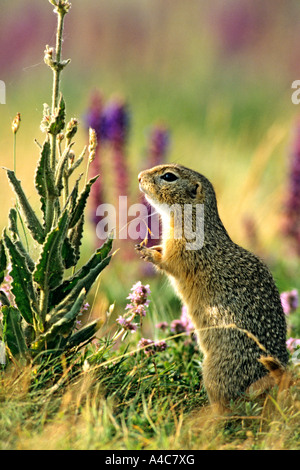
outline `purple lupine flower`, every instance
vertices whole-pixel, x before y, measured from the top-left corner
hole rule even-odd
[[[26,8],[21,10],[16,14],[10,16],[6,16],[6,20],[1,22],[1,30],[0,37],[1,47],[0,66],[2,73],[5,73],[5,76],[14,71],[18,63],[18,70],[28,65],[28,52],[32,50],[35,45],[38,44],[40,31],[36,25],[42,25],[42,19],[36,5],[27,5]],[[43,22],[44,35],[51,34],[51,22]],[[47,27],[49,28],[48,32],[44,31]],[[2,10],[2,19],[5,15]],[[2,3],[2,8],[5,8]]]
[[[126,102],[121,98],[117,97],[111,99],[104,109],[103,114],[105,133],[107,139],[115,145],[123,146],[127,141],[130,120],[129,117],[128,107]]]
[[[169,131],[164,124],[155,124],[150,130],[148,134],[148,142],[147,155],[145,163],[145,168],[150,168],[164,163],[165,162],[170,143],[170,136]],[[148,215],[146,222],[141,228],[142,230],[141,240],[147,238],[147,244],[149,247],[155,244],[161,236],[161,224],[159,216],[153,209],[146,199],[144,195],[141,195],[141,203],[147,207]],[[154,271],[150,265],[146,265],[143,269],[144,273],[146,270],[152,275]],[[147,230],[149,226],[151,233]]]
[[[299,302],[298,293],[297,289],[293,289],[293,290],[285,292],[282,292],[280,295],[281,303],[285,314],[288,315],[293,312],[298,308]]]
[[[290,337],[286,342],[286,347],[292,352],[294,352],[296,350],[297,346],[300,346],[300,339],[298,339]]]
[[[252,44],[258,35],[259,36],[263,27],[262,14],[261,9],[253,8],[249,2],[241,2],[240,4],[232,2],[225,5],[221,10],[214,18],[214,23],[217,27],[216,33],[219,38],[220,44],[224,52],[228,54],[233,54],[238,52]]]
[[[287,196],[284,207],[284,219],[282,228],[283,232],[292,242],[295,253],[300,257],[300,122],[299,121],[295,129],[294,146],[292,153],[290,163],[288,186]]]
[[[115,184],[117,192],[117,196],[123,195],[124,196],[128,195],[129,177],[126,154],[126,147],[130,121],[129,116],[128,107],[125,101],[119,98],[112,98],[103,111],[105,135],[107,140],[110,144],[113,152],[113,157],[115,173]]]
[[[97,207],[104,202],[104,195],[102,171],[101,158],[100,154],[101,150],[101,146],[106,137],[103,113],[103,109],[102,96],[96,92],[92,96],[90,105],[85,117],[85,122],[88,129],[94,129],[96,133],[98,142],[96,150],[96,156],[89,168],[89,177],[93,177],[99,174],[101,175],[96,181],[91,188],[89,202],[90,200],[90,208],[92,216],[90,221],[96,226],[99,221],[99,217],[96,214]]]
[[[148,148],[147,165],[149,168],[164,163],[168,150],[169,150],[170,138],[169,130],[167,128],[164,124],[157,124],[151,128],[148,139],[149,145],[148,143]]]
[[[106,139],[106,131],[105,120],[103,112],[103,99],[100,93],[96,91],[92,94],[90,102],[89,108],[84,118],[87,129],[91,128],[95,130],[97,135],[97,140],[101,142]]]

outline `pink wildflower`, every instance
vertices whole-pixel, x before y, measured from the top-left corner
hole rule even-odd
[[[139,281],[132,287],[131,292],[127,298],[131,300],[134,304],[138,305],[143,304],[147,304],[148,306],[147,301],[149,304],[149,300],[147,300],[147,296],[151,293],[148,283],[146,286],[142,285],[141,281]]]
[[[288,349],[292,352],[294,352],[296,350],[297,346],[300,346],[300,339],[298,339],[290,337],[286,342],[287,349]]]
[[[156,326],[156,328],[163,330],[161,331],[165,331],[168,327],[169,326],[167,322],[163,321],[164,322],[160,322],[154,326]]]
[[[162,340],[155,342],[155,347],[156,351],[160,352],[165,350],[167,348],[167,344],[166,341]]]
[[[130,310],[138,315],[142,316],[146,316],[146,309],[151,301],[146,297],[151,293],[149,285],[142,285],[141,281],[139,281],[132,287],[131,292],[127,298],[132,302],[127,304],[126,309],[130,309]]]
[[[138,346],[138,347],[142,348],[146,348],[144,349],[144,353],[148,356],[151,356],[155,354],[154,347],[153,349],[154,341],[150,339],[143,338],[139,341]]]
[[[297,309],[299,304],[298,293],[297,289],[293,289],[293,290],[285,292],[282,292],[280,295],[281,303],[285,314],[288,315],[293,312]]]
[[[172,321],[171,326],[171,330],[172,332],[177,334],[185,332],[188,334],[193,332],[195,328],[189,317],[187,313],[187,308],[183,305],[180,319],[176,319]]]
[[[119,316],[116,321],[120,326],[126,330],[128,330],[132,332],[133,333],[137,330],[137,326],[139,326],[135,323],[133,323],[129,320],[121,316]]]
[[[164,351],[167,347],[167,343],[163,340],[155,342],[154,341],[150,339],[143,338],[139,341],[138,345],[140,348],[144,348],[144,352],[147,356],[151,356],[155,355],[156,352],[160,352]]]

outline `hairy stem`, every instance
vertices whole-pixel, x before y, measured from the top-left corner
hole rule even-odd
[[[52,115],[53,115],[58,104],[60,83],[60,77],[62,69],[61,60],[61,54],[63,37],[64,17],[66,13],[61,10],[57,11],[58,18],[57,22],[56,45],[56,62],[52,69],[53,69],[53,79],[52,102]],[[52,170],[55,171],[56,165],[56,135],[51,135],[51,162]]]
[[[66,13],[67,12],[61,9],[57,9],[57,27],[56,38],[55,61],[52,66],[53,74],[52,104],[52,114],[53,116],[58,105],[59,98],[60,82],[60,77],[63,66],[61,63],[61,56],[63,37],[64,18]],[[53,224],[55,213],[55,198],[48,196],[46,206],[46,231],[50,231]],[[50,134],[50,145],[51,149],[50,156],[50,162],[51,168],[54,174],[56,170],[56,154],[57,138],[56,134]]]
[[[13,168],[15,175],[16,173],[16,133],[14,133],[13,138]]]

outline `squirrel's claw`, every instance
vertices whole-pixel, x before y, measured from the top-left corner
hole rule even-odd
[[[145,258],[146,256],[146,251],[147,249],[143,246],[141,244],[137,244],[136,246],[135,244],[135,249],[141,256],[141,258]]]
[[[139,244],[135,246],[136,251],[140,254],[140,257],[146,261],[151,262],[156,265],[157,265],[161,262],[162,254],[162,247],[160,246],[156,246],[149,248],[146,247],[141,244]]]

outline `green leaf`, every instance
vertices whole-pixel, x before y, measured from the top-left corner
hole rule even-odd
[[[109,264],[111,257],[112,256],[108,256],[95,267],[89,271],[89,272],[83,279],[77,280],[77,282],[69,293],[49,314],[49,321],[50,323],[54,322],[57,317],[58,313],[68,309],[75,301],[78,296],[80,291],[84,288],[87,294],[96,280],[101,271]]]
[[[61,94],[58,106],[55,110],[54,114],[52,115],[48,129],[48,132],[53,135],[57,135],[58,134],[64,129],[65,125],[65,102],[62,95]]]
[[[94,320],[94,321],[85,326],[71,336],[67,344],[67,348],[70,348],[78,346],[81,344],[91,340],[95,335],[97,331],[100,327],[102,323],[98,320]]]
[[[35,176],[35,186],[38,193],[41,197],[43,199],[43,203],[44,205],[44,200],[47,196],[46,172],[45,167],[50,164],[50,154],[51,150],[50,143],[47,141],[44,142],[40,155],[40,158],[37,165]]]
[[[80,257],[80,253],[81,241],[83,235],[84,223],[84,216],[83,214],[77,223],[69,232],[69,238],[74,251],[75,261],[75,265],[74,263],[75,266]]]
[[[62,249],[69,223],[69,216],[67,208],[62,214],[58,222],[58,224],[47,236],[43,246],[41,255],[34,271],[33,276],[34,280],[39,286],[43,290],[53,289],[59,285],[62,281],[64,272],[64,267],[62,255]]]
[[[1,310],[3,314],[3,340],[7,345],[13,356],[16,357],[20,355],[24,355],[28,352],[21,324],[22,317],[18,309],[14,307],[10,306],[3,306]]]
[[[6,169],[9,181],[11,184],[18,199],[19,204],[22,212],[24,216],[26,224],[33,238],[39,243],[43,243],[44,239],[44,232],[43,228],[41,224],[25,195],[20,182],[16,177],[14,171]]]
[[[53,342],[58,335],[69,335],[73,327],[77,317],[80,311],[85,300],[86,294],[85,289],[82,289],[77,298],[67,309],[63,309],[57,312],[56,322],[52,323],[45,333],[41,334],[37,341],[32,344],[32,349],[39,350],[44,344],[49,342]]]
[[[8,215],[9,221],[9,227],[8,227],[12,234],[13,238],[14,242],[15,241],[19,238],[19,234],[17,224],[17,215],[18,217],[17,211],[15,208],[11,208],[9,212],[9,217]]]
[[[56,196],[58,195],[54,180],[54,174],[51,168],[50,163],[51,148],[50,144],[48,140],[46,140],[43,145],[40,156],[35,175],[35,186],[40,197],[42,211],[45,219],[46,209],[46,202],[48,195]]]
[[[60,286],[51,293],[50,304],[52,306],[56,305],[60,302],[68,301],[67,299],[63,300],[63,299],[71,294],[71,299],[77,296],[79,291],[84,287],[88,292],[99,274],[109,263],[111,258],[108,254],[111,251],[113,239],[109,238],[94,254],[87,263],[70,278],[62,283]]]
[[[78,222],[84,211],[89,194],[92,186],[94,182],[98,179],[99,175],[97,175],[89,180],[84,189],[81,193],[78,199],[78,201],[74,210],[72,216],[69,227],[70,228],[74,227],[77,222]]]
[[[24,247],[22,242],[21,241],[17,225],[17,220],[18,214],[16,209],[15,208],[11,208],[9,214],[9,229],[12,233],[13,241],[15,245],[25,258],[28,267],[31,272],[35,269],[35,265],[29,254]]]
[[[0,302],[3,307],[5,305],[8,306],[10,305],[10,302],[4,290],[0,290]]]
[[[14,295],[16,304],[20,312],[27,323],[33,324],[33,316],[32,305],[37,311],[37,303],[32,281],[32,275],[27,265],[26,259],[22,253],[19,250],[15,243],[13,243],[4,230],[4,241],[9,254],[12,267],[10,274],[13,280],[12,283],[12,292]]]
[[[2,238],[0,241],[0,284],[2,284],[3,280],[4,280],[6,271],[7,263],[7,258],[6,256],[4,244]]]
[[[67,237],[64,241],[62,248],[62,257],[65,268],[68,269],[73,266],[75,266],[77,262],[77,258],[75,252],[75,250],[70,241]]]

